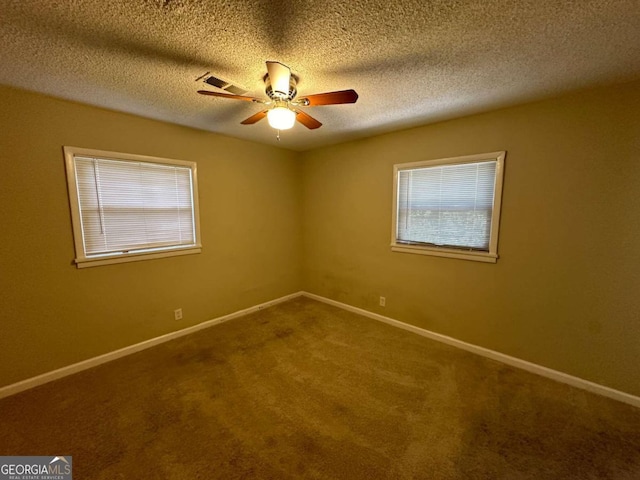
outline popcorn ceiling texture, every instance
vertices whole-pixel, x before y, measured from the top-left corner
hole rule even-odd
[[[586,87],[640,78],[640,6],[637,0],[431,0],[270,1],[250,0],[115,0],[5,0],[0,3],[0,83],[94,105],[292,149],[301,150],[543,98]],[[209,87],[195,80],[207,71],[250,89],[249,95],[264,97],[265,60],[276,60],[287,64],[300,78],[298,89],[300,95],[353,88],[361,95],[356,105],[325,106],[305,109],[325,125],[312,132],[299,125],[281,135],[280,143],[266,121],[247,127],[239,122],[260,110],[260,105],[197,95],[196,90]]]

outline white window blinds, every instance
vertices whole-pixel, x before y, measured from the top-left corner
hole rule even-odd
[[[494,188],[496,176],[496,161],[483,161],[471,163],[450,164],[399,170],[397,174],[397,223],[396,242],[400,244],[419,244],[440,247],[490,252],[491,225],[494,201]]]
[[[195,237],[191,169],[186,167],[140,162],[81,157],[75,157],[76,176],[85,251],[87,256],[171,247],[195,245]]]
[[[79,268],[85,266],[94,266],[201,252],[199,233],[196,163],[192,162],[72,147],[64,147],[77,264]]]

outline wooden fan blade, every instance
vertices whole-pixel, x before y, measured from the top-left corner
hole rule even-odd
[[[253,115],[241,122],[241,124],[246,125],[254,124],[265,117],[266,117],[267,113],[267,110],[264,110]]]
[[[290,84],[291,71],[287,66],[281,63],[273,61],[267,61],[266,64],[271,86],[273,92],[281,95],[284,97],[288,97]]]
[[[326,105],[343,104],[354,103],[358,100],[358,95],[354,90],[350,89],[348,90],[338,91],[309,95],[301,98],[297,100],[297,103],[304,106],[317,106]]]
[[[199,90],[197,93],[204,95],[233,99],[237,99],[247,101],[251,101],[255,102],[264,103],[263,100],[258,99],[253,97],[249,97],[231,94],[220,93],[211,91]]]
[[[298,110],[294,110],[296,114],[296,120],[302,124],[309,129],[316,129],[322,126],[322,123],[317,120],[304,112]]]

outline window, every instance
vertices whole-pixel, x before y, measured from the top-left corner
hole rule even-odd
[[[495,263],[498,257],[497,250],[499,222],[505,151],[477,155],[394,165],[394,193],[392,251],[440,256]]]
[[[192,162],[69,147],[64,147],[65,160],[76,254],[77,268],[195,253],[201,252],[198,215],[196,163]]]

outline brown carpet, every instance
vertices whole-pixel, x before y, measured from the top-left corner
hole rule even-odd
[[[599,397],[303,297],[287,302],[0,401],[0,455],[72,455],[75,479],[578,479],[640,479],[640,409]]]

